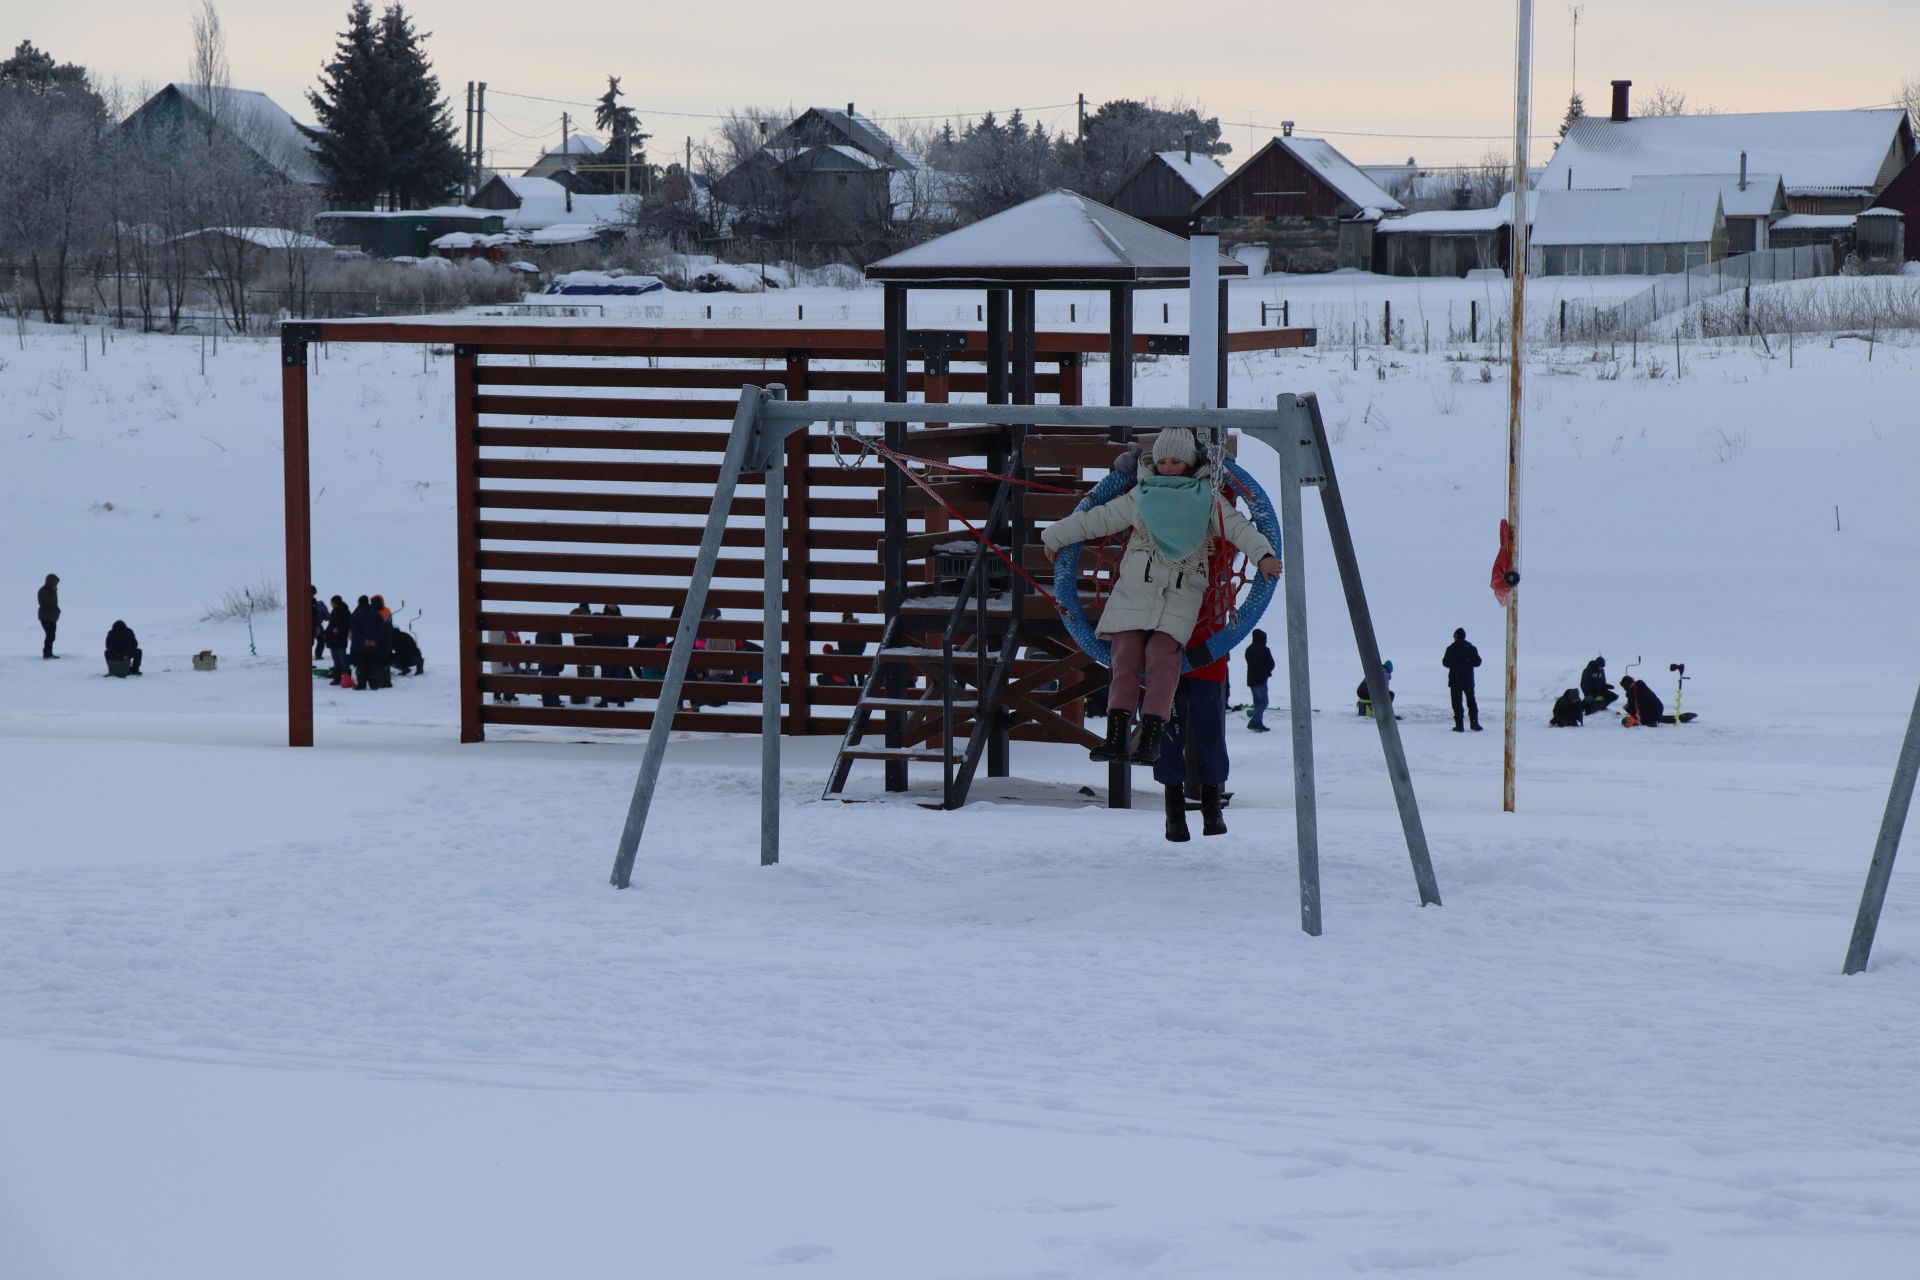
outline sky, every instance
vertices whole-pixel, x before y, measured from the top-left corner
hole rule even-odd
[[[1506,0],[1374,0],[1366,6],[1273,4],[1272,0],[1215,0],[1205,26],[1182,30],[1169,6],[1118,0],[1099,6],[977,0],[940,22],[937,7],[845,0],[808,10],[768,0],[732,0],[723,7],[577,0],[556,12],[510,0],[418,0],[408,5],[460,123],[467,80],[488,81],[487,151],[494,166],[523,166],[560,139],[562,111],[588,118],[609,74],[618,75],[659,156],[707,138],[719,113],[747,106],[856,105],[879,120],[967,118],[1019,108],[1055,130],[1073,131],[1079,93],[1091,104],[1123,96],[1195,103],[1222,119],[1233,165],[1292,119],[1298,133],[1326,137],[1356,162],[1470,163],[1490,148],[1510,149],[1516,8]],[[1920,78],[1920,45],[1905,37],[1907,0],[1828,0],[1816,10],[1782,0],[1676,4],[1669,0],[1588,0],[1578,22],[1578,86],[1591,112],[1607,110],[1610,78],[1632,78],[1637,91],[1666,83],[1721,111],[1851,108],[1889,104],[1903,81]],[[5,39],[9,49],[20,37],[129,91],[186,78],[190,50],[188,0],[101,0],[91,5],[47,5]],[[220,0],[236,87],[263,91],[304,121],[313,119],[305,99],[345,20],[346,3]],[[1565,3],[1535,7],[1535,152],[1547,150],[1573,85],[1573,25]]]

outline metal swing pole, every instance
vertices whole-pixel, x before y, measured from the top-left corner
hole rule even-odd
[[[699,549],[627,815],[619,841],[610,883],[621,890],[630,886],[632,870],[657,783],[660,768],[689,667],[691,655],[737,485],[760,420],[759,408],[771,395],[758,388],[744,388],[715,488],[713,502]]]
[[[1917,776],[1920,772],[1920,694],[1917,695],[1899,757],[1843,970],[1846,975],[1857,974],[1866,968],[1906,818],[1909,812]]]

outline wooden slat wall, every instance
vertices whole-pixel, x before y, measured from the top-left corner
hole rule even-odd
[[[822,368],[804,352],[787,352],[781,368],[747,368],[511,363],[470,350],[456,361],[456,451],[460,525],[462,737],[477,740],[487,724],[634,729],[649,727],[660,682],[637,678],[643,666],[663,667],[741,387],[784,380],[790,398],[881,391],[877,368]],[[820,684],[821,677],[864,677],[881,633],[880,499],[885,468],[849,455],[838,459],[823,426],[790,438],[787,470],[783,732],[841,734],[858,691],[850,684]],[[724,615],[701,626],[701,639],[757,643],[761,636],[763,487],[750,475],[740,483],[708,602]],[[708,706],[675,716],[676,728],[757,734],[759,686],[738,678],[760,669],[761,654],[743,650],[694,654],[686,695]],[[983,372],[956,372],[910,383],[937,396],[986,387]],[[1079,402],[1078,358],[1038,380],[1041,392]],[[656,641],[656,648],[619,650],[572,644],[575,634]],[[635,678],[580,677],[575,667],[628,666]],[[952,446],[954,457],[980,457],[987,436]],[[666,389],[685,398],[605,393],[607,389]],[[918,549],[913,569],[924,577],[931,570],[930,546]],[[560,647],[532,643],[540,630],[567,637]],[[491,632],[519,632],[520,646],[495,644]],[[929,528],[926,512],[914,510],[908,526],[918,534]],[[567,611],[583,601],[597,611],[583,618]],[[542,663],[563,666],[562,675],[537,675]],[[522,673],[493,669],[515,659],[527,667]],[[609,602],[623,610],[618,618],[598,613]],[[518,704],[492,702],[494,694],[514,694]],[[849,641],[863,648],[859,656],[837,650]],[[561,698],[559,707],[541,706],[542,695]],[[626,706],[596,707],[623,695]]]

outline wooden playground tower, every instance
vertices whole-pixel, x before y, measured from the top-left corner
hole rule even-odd
[[[1185,354],[1185,334],[1135,334],[1135,290],[1186,285],[1186,242],[1087,202],[1069,208],[1056,201],[1051,214],[1098,227],[1106,257],[1053,263],[985,261],[960,232],[877,265],[869,273],[885,287],[882,330],[645,326],[509,317],[289,322],[282,335],[287,544],[290,745],[313,743],[308,600],[296,587],[310,581],[308,384],[316,351],[332,343],[414,343],[452,351],[454,450],[461,741],[482,741],[488,725],[646,730],[722,458],[741,387],[779,383],[789,399],[984,397],[986,404],[1080,404],[1086,358],[1107,355],[1109,404],[1131,405],[1136,357]],[[882,464],[828,422],[786,438],[780,515],[786,555],[773,571],[764,557],[766,509],[748,477],[733,504],[708,601],[722,616],[699,622],[702,644],[674,728],[758,734],[763,655],[745,646],[777,639],[782,732],[843,738],[826,790],[838,792],[859,760],[880,762],[888,791],[907,790],[910,764],[938,764],[943,806],[962,804],[979,766],[1005,776],[1013,740],[1095,742],[1078,715],[1082,699],[1105,685],[1106,671],[1077,650],[1049,603],[954,519],[970,522],[1009,558],[1039,576],[1038,530],[1067,513],[1127,443],[1127,429],[888,423],[879,438],[892,453],[986,472],[976,476],[920,462]],[[1106,296],[1109,333],[1038,330],[1036,294],[1058,288]],[[921,289],[986,291],[976,327],[910,328],[908,292]],[[1274,328],[1227,336],[1222,284],[1219,385],[1224,405],[1227,353],[1307,346],[1312,331]],[[595,645],[495,644],[487,635],[506,631],[634,643],[615,660]],[[770,571],[780,576],[781,614],[770,629],[760,588]],[[1110,772],[1109,803],[1130,804],[1127,767]],[[489,671],[510,661],[530,670]]]

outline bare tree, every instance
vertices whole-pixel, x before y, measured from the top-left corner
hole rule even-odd
[[[74,94],[0,88],[0,258],[11,259],[24,270],[44,319],[63,324],[67,318],[71,274],[90,251],[99,227],[95,202],[99,183],[100,123],[92,102]]]
[[[1688,92],[1668,81],[1662,81],[1656,84],[1633,104],[1634,114],[1643,117],[1658,117],[1688,115],[1710,115],[1718,113],[1718,107],[1690,102]]]
[[[1484,151],[1479,161],[1468,169],[1464,176],[1470,195],[1470,203],[1473,207],[1490,208],[1513,189],[1513,174],[1511,156],[1497,147],[1490,147]]]
[[[1904,79],[1895,95],[1895,101],[1907,111],[1914,128],[1920,131],[1920,76]]]
[[[190,72],[190,80],[199,90],[206,116],[206,133],[210,139],[217,133],[227,112],[231,73],[223,27],[214,0],[200,0],[200,5],[192,14],[190,20],[192,46]]]

